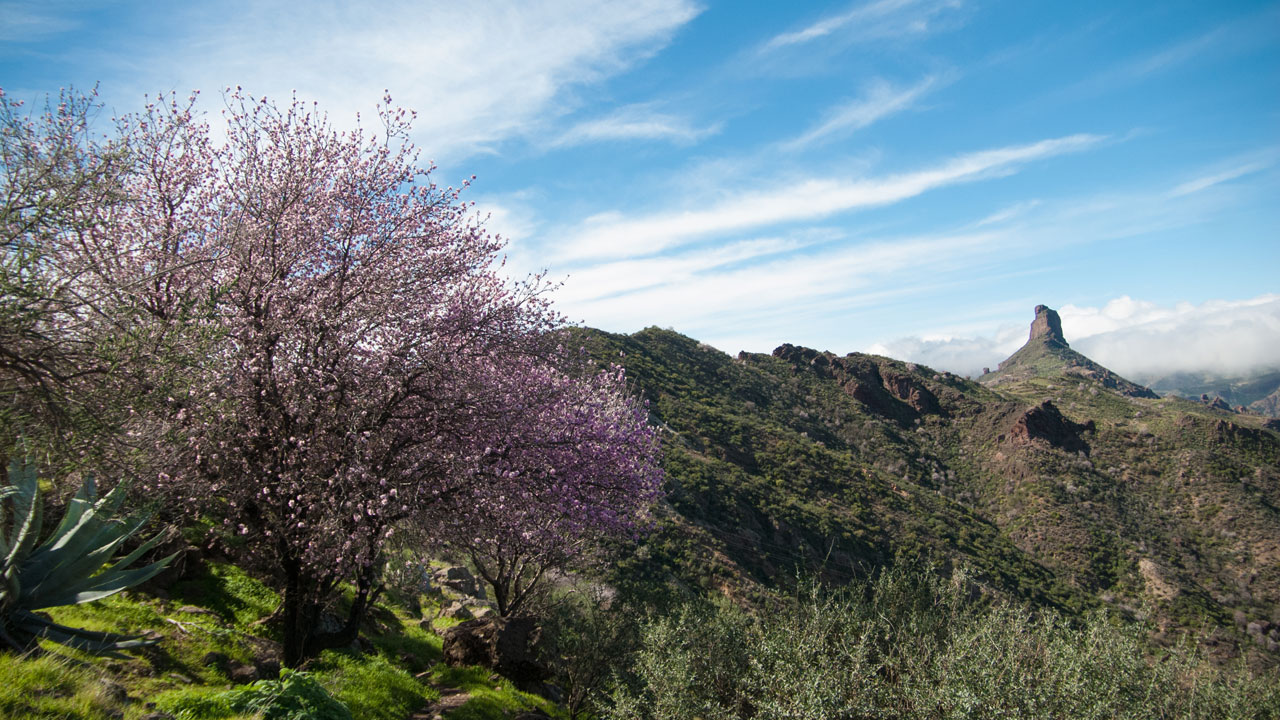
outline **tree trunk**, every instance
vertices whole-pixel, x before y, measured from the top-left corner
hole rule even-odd
[[[357,585],[355,597],[341,628],[332,632],[319,632],[322,607],[319,591],[323,583],[303,571],[299,563],[285,560],[282,564],[287,578],[282,602],[284,623],[283,646],[283,665],[294,669],[323,650],[350,646],[358,637],[360,628],[369,608],[378,598],[383,588],[378,582],[378,567],[375,563],[362,570],[356,579]]]

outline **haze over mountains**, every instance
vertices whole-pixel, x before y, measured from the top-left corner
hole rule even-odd
[[[926,561],[947,571],[964,567],[986,592],[1016,596],[1075,612],[1101,606],[1154,621],[1158,639],[1171,641],[1186,629],[1208,634],[1213,652],[1273,665],[1280,648],[1280,422],[1215,404],[1158,395],[1070,347],[1056,311],[1040,306],[1024,346],[979,381],[888,357],[855,353],[846,356],[784,344],[769,354],[741,353],[735,358],[672,331],[652,328],[628,336],[583,330],[583,343],[602,361],[620,362],[651,403],[652,418],[665,429],[668,495],[658,530],[618,576],[653,574],[748,600],[810,572],[840,582],[898,562]]]
[[[1157,385],[1157,392],[1197,396],[1216,391],[1229,401],[1227,388],[1280,371],[1280,296],[1270,294],[1243,301],[1210,301],[1199,305],[1183,304],[1168,306],[1122,297],[1098,307],[1068,305],[1060,309],[1062,322],[1074,348],[1097,362],[1142,384]],[[874,344],[870,351],[975,376],[985,367],[992,367],[1019,348],[1025,337],[1025,325],[1001,325],[995,330],[968,329],[936,336],[906,337]],[[1242,403],[1246,405],[1259,398],[1253,397]]]

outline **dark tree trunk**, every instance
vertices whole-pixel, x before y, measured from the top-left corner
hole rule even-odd
[[[286,582],[282,604],[284,625],[283,642],[283,663],[286,667],[295,668],[324,650],[349,646],[358,638],[360,628],[369,608],[379,597],[383,588],[378,582],[378,566],[373,564],[362,570],[356,579],[355,597],[341,628],[331,632],[319,632],[322,609],[321,600],[323,583],[303,571],[300,563],[286,560],[282,564],[285,570]]]

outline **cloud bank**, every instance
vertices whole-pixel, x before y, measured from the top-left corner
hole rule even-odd
[[[1180,303],[1171,306],[1121,296],[1100,307],[1068,305],[1060,308],[1064,334],[1073,348],[1118,373],[1137,378],[1150,378],[1170,373],[1204,371],[1225,374],[1243,374],[1255,370],[1280,366],[1280,295],[1268,294],[1245,300],[1210,300],[1200,304]],[[870,351],[968,375],[978,375],[983,367],[993,368],[1025,342],[1030,319],[1023,325],[1005,324],[987,336],[904,337],[874,346]]]

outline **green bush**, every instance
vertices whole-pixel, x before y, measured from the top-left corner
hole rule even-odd
[[[1216,667],[1190,643],[1168,650],[1152,649],[1143,627],[1120,623],[1099,612],[1073,622],[1055,612],[1009,603],[984,604],[964,579],[943,580],[932,574],[889,569],[876,580],[833,592],[810,587],[787,605],[764,608],[753,617],[729,605],[692,604],[671,615],[648,619],[641,629],[642,642],[627,677],[618,683],[600,715],[606,718],[791,718],[798,719],[851,718],[1263,718],[1280,717],[1280,685],[1276,676],[1254,676],[1242,666]]]
[[[263,720],[354,720],[347,707],[330,695],[320,683],[309,672],[295,671],[286,668],[282,670],[279,680],[260,680],[242,688],[233,689],[225,694],[228,704],[233,711],[239,712],[260,713]]]

